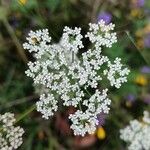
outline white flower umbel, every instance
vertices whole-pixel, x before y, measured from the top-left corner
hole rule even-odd
[[[51,37],[49,37],[48,29],[42,29],[44,30],[39,30],[35,32],[31,31],[30,31],[28,39],[27,37],[28,43],[24,43],[24,48],[29,50],[29,52],[35,52],[35,57],[40,58],[41,58],[41,57],[44,53],[46,50],[48,46],[47,44],[50,43],[51,39]]]
[[[114,63],[111,62],[108,57],[102,54],[102,49],[105,47],[111,47],[113,43],[117,42],[116,32],[111,32],[115,29],[113,24],[106,25],[103,20],[97,24],[89,24],[90,28],[85,37],[81,35],[81,28],[74,27],[74,29],[67,27],[64,28],[64,32],[59,43],[57,44],[51,43],[51,37],[49,37],[48,29],[40,30],[35,32],[31,31],[27,39],[28,43],[23,44],[24,48],[34,53],[35,62],[29,62],[28,64],[29,68],[26,72],[27,76],[33,78],[34,83],[37,87],[41,88],[41,94],[40,99],[37,103],[37,110],[41,112],[44,118],[48,119],[49,117],[53,115],[57,108],[58,101],[62,101],[63,106],[74,106],[77,111],[69,116],[72,122],[71,128],[74,130],[74,134],[83,136],[87,133],[91,133],[95,131],[97,124],[97,115],[102,112],[107,113],[109,112],[109,108],[111,101],[107,96],[108,88],[102,89],[101,84],[103,81],[103,76],[110,81],[110,86],[114,86],[118,88],[122,85],[121,84],[127,81],[126,77],[130,71],[122,65],[120,57],[115,59]],[[83,38],[88,38],[92,46],[84,52],[81,53],[81,57],[78,57],[79,51],[84,48],[82,41]]]
[[[150,116],[148,112],[146,111],[145,110],[142,122],[138,121],[139,120],[134,120],[130,121],[130,125],[129,125],[125,128],[120,130],[120,138],[129,144],[128,149],[131,150],[150,150]]]
[[[78,49],[83,48],[82,39],[83,37],[80,32],[81,32],[81,28],[74,27],[76,28],[74,29],[72,29],[68,27],[65,27],[63,31],[64,31],[63,35],[62,36],[61,45],[67,49],[65,50],[71,51],[75,53],[79,52],[78,51]]]
[[[112,64],[109,60],[108,63],[108,69],[104,70],[104,75],[107,75],[107,78],[110,82],[111,86],[115,86],[116,88],[120,88],[121,84],[125,82],[127,82],[127,76],[125,76],[129,74],[129,70],[126,68],[122,68],[123,66],[120,61],[121,61],[121,59],[117,57],[114,62],[114,64]],[[118,77],[119,75],[119,79]]]
[[[101,92],[98,90],[96,90],[95,94],[92,95],[89,99],[83,100],[83,105],[87,106],[89,112],[90,112],[96,116],[100,112],[108,113],[110,108],[108,106],[110,105],[111,101],[111,100],[107,98],[107,93],[108,89],[106,89],[102,91],[102,95]]]
[[[69,119],[72,119],[70,120],[74,123],[71,126],[71,127],[74,131],[75,136],[76,135],[80,135],[83,136],[88,132],[90,134],[94,133],[96,129],[97,124],[98,126],[98,121],[96,116],[91,113],[87,111],[83,112],[79,110],[77,110],[74,114],[70,114]]]
[[[57,102],[52,94],[47,94],[47,96],[44,94],[43,93],[40,97],[40,101],[39,101],[36,103],[37,107],[37,111],[41,112],[43,115],[42,117],[46,119],[47,119],[54,114],[54,111],[57,111],[57,106],[58,108],[57,103]]]
[[[108,25],[105,24],[105,21],[101,20],[97,23],[99,24],[94,24],[90,23],[89,26],[90,26],[89,31],[88,33],[87,31],[86,37],[88,37],[92,43],[95,43],[95,47],[104,46],[108,47],[112,47],[112,44],[117,42],[116,32],[115,34],[115,32],[111,33],[112,30],[114,30],[115,25],[111,23]]]
[[[23,141],[22,140],[22,135],[24,134],[24,130],[20,127],[19,126],[15,127],[14,124],[16,120],[14,117],[14,114],[10,113],[6,113],[2,115],[0,115],[0,126],[1,124],[0,133],[0,150],[12,150],[16,149],[21,145]]]

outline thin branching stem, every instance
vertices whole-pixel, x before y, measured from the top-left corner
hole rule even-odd
[[[6,28],[9,34],[17,48],[17,51],[24,63],[27,63],[28,60],[26,56],[25,52],[20,43],[16,35],[15,34],[13,29],[8,22],[8,21],[6,18],[2,20],[4,25]]]

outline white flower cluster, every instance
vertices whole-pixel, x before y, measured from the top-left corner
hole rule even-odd
[[[64,31],[62,38],[61,45],[62,45],[64,46],[66,50],[71,51],[75,53],[77,53],[79,48],[83,48],[83,46],[82,41],[81,41],[83,37],[80,33],[81,32],[81,28],[74,27],[76,28],[74,29],[70,29],[69,27],[65,27],[63,31]]]
[[[16,120],[14,117],[14,114],[10,113],[6,113],[2,115],[0,115],[0,126],[1,124],[0,131],[0,150],[10,150],[17,149],[22,143],[22,135],[24,134],[24,130],[18,126],[16,127],[15,128],[14,124]]]
[[[47,119],[55,113],[52,112],[57,111],[58,105],[57,107],[57,102],[52,94],[46,94],[48,95],[42,94],[40,97],[40,101],[37,102],[37,111],[40,111],[43,115],[43,117]]]
[[[130,121],[130,125],[129,125],[125,128],[120,130],[120,138],[129,144],[128,149],[131,150],[150,150],[150,114],[146,111],[145,110],[144,115],[142,122],[138,121],[139,120],[134,120]]]
[[[47,119],[54,114],[58,107],[58,100],[61,100],[64,106],[72,106],[76,107],[77,111],[69,116],[69,118],[72,122],[71,128],[73,129],[75,135],[83,135],[94,132],[98,123],[97,119],[97,115],[102,112],[107,113],[109,112],[109,106],[111,102],[107,97],[107,93],[108,89],[101,90],[100,84],[104,76],[110,81],[110,86],[114,86],[118,88],[122,85],[121,84],[127,81],[126,76],[130,71],[122,65],[118,57],[114,62],[111,62],[107,56],[102,55],[101,51],[104,46],[111,47],[113,43],[117,42],[116,33],[111,32],[114,28],[114,24],[105,25],[104,21],[101,21],[97,24],[89,24],[90,28],[88,33],[84,36],[89,39],[93,47],[82,53],[81,58],[78,57],[78,52],[84,47],[82,41],[81,29],[76,27],[73,29],[65,26],[64,31],[59,44],[51,44],[51,37],[50,37],[47,29],[34,32],[32,31],[29,33],[28,42],[23,45],[24,49],[28,49],[30,52],[34,52],[34,54],[36,61],[28,63],[29,68],[26,72],[27,76],[33,78],[34,82],[38,87],[42,87],[40,99],[37,103],[37,110],[43,114],[43,117]]]
[[[121,59],[117,57],[114,61],[114,64],[112,64],[109,60],[108,65],[108,67],[109,69],[104,70],[104,75],[107,75],[107,78],[110,82],[111,86],[115,86],[116,88],[120,88],[121,84],[125,82],[127,82],[127,77],[125,76],[129,74],[129,70],[126,68],[122,69],[122,65],[123,66],[120,61],[121,61]],[[118,75],[119,77],[119,78],[117,77]]]
[[[94,24],[90,23],[89,26],[90,24],[89,33],[88,31],[86,37],[88,37],[92,43],[95,43],[95,47],[99,48],[101,46],[112,47],[112,44],[118,41],[117,40],[116,34],[115,32],[111,33],[110,31],[114,30],[115,25],[111,23],[109,25],[105,25],[105,21],[101,20],[101,21],[97,23],[99,24]]]
[[[98,122],[97,117],[90,112],[87,111],[85,112],[78,110],[73,114],[70,114],[69,118],[70,118],[73,123],[71,126],[71,127],[74,131],[74,135],[78,135],[81,134],[79,135],[84,136],[87,131],[90,134],[94,133],[96,129],[96,125],[98,125]]]

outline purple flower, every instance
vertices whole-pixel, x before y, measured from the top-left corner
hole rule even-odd
[[[145,47],[150,48],[150,34],[148,34],[144,39],[144,43]]]
[[[136,0],[136,6],[139,7],[143,7],[145,3],[145,0]]]
[[[150,73],[150,67],[146,66],[144,66],[139,70],[143,73]]]
[[[102,126],[105,124],[106,114],[102,112],[101,113],[97,115],[97,119],[99,122],[99,124],[97,125]]]
[[[97,18],[97,21],[104,20],[106,24],[109,24],[110,23],[112,19],[112,15],[110,13],[106,12],[103,12],[99,13],[99,14]]]
[[[133,94],[129,94],[125,97],[126,99],[127,100],[131,102],[134,102],[136,98],[137,97]]]

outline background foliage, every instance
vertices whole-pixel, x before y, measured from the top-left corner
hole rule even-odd
[[[73,136],[72,132],[69,128],[69,123],[66,116],[74,109],[72,108],[59,112],[50,120],[46,121],[41,118],[40,114],[34,111],[18,123],[25,128],[26,132],[24,136],[24,144],[19,148],[22,150],[67,150],[75,149],[106,150],[125,150],[125,144],[119,139],[119,129],[124,127],[133,118],[140,118],[144,110],[150,110],[150,0],[124,0],[120,1],[116,0],[42,0],[0,0],[0,112],[2,113],[8,111],[14,112],[19,117],[23,112],[28,111],[38,98],[38,96],[35,92],[32,82],[24,73],[27,68],[26,64],[28,60],[32,60],[32,56],[22,49],[22,45],[28,32],[32,29],[48,28],[51,35],[55,42],[58,42],[61,36],[63,27],[67,25],[72,27],[79,26],[83,28],[83,33],[87,30],[89,22],[97,22],[99,18],[103,17],[116,24],[116,31],[118,35],[118,43],[114,45],[111,49],[105,49],[104,53],[108,55],[112,59],[117,56],[121,57],[124,63],[128,65],[131,70],[131,72],[128,78],[129,81],[119,89],[111,89],[111,93],[109,96],[112,100],[112,104],[109,116],[101,116],[102,125],[98,127],[97,132],[93,135],[88,135],[82,138]]]

